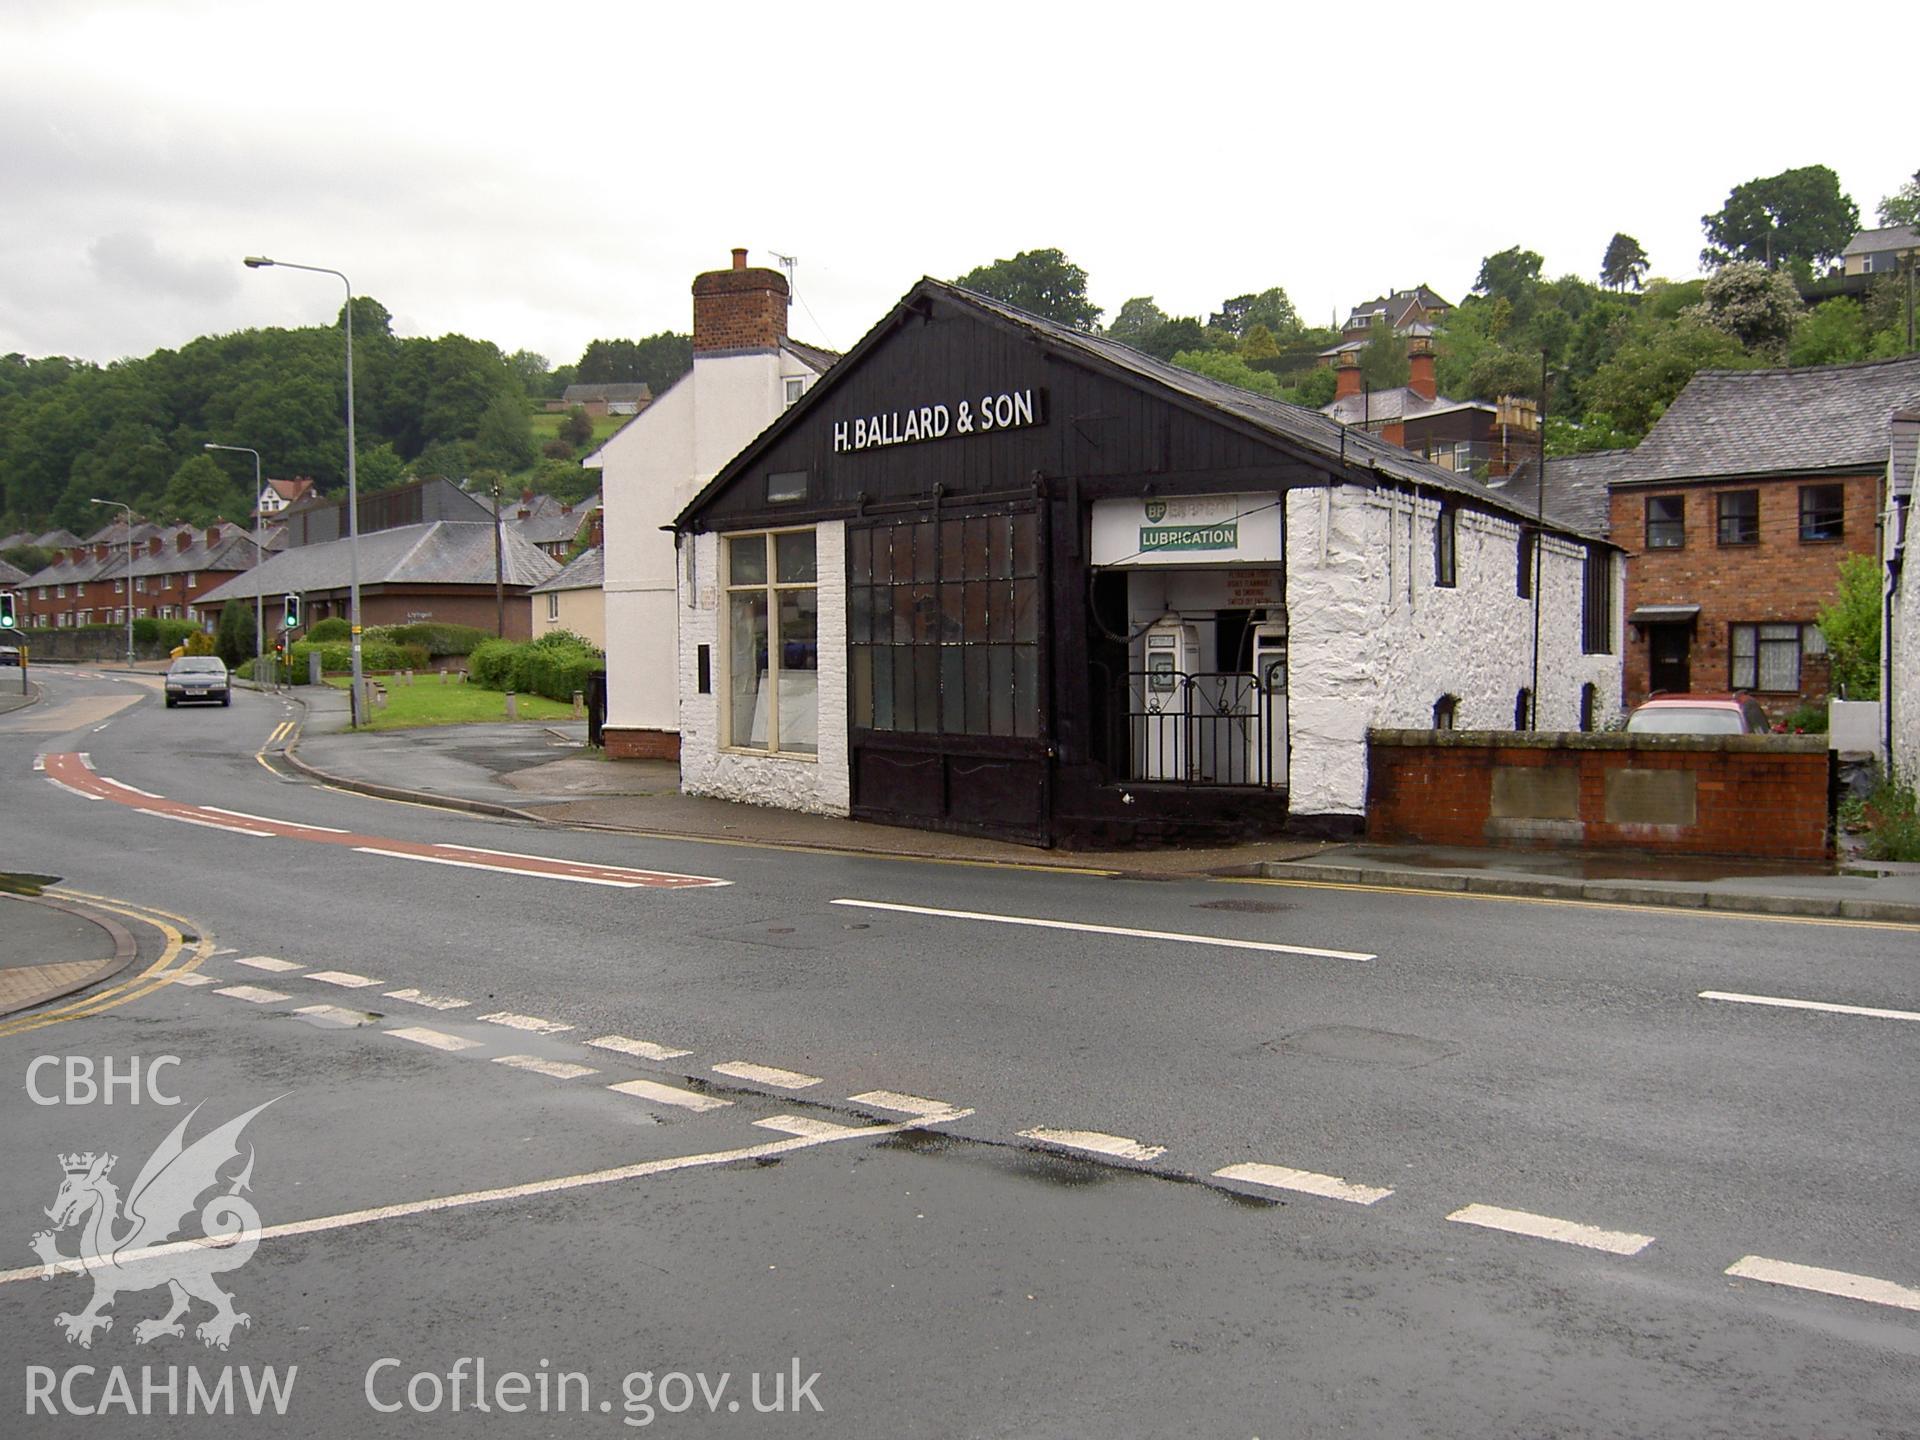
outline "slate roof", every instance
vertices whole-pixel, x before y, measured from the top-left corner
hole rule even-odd
[[[789,338],[782,339],[782,349],[793,354],[817,373],[824,373],[840,358],[839,353]]]
[[[1631,469],[1612,483],[1638,485],[1692,479],[1885,470],[1889,419],[1895,410],[1920,405],[1920,355],[1846,365],[1743,371],[1702,371],[1695,375],[1635,451]]]
[[[447,585],[493,586],[495,577],[494,526],[491,522],[436,521],[362,534],[358,540],[360,586]],[[289,593],[344,591],[349,585],[349,540],[342,540],[289,548],[195,601],[196,606]],[[559,563],[506,528],[503,535],[504,584],[519,589],[543,582],[559,571]]]
[[[531,593],[569,591],[601,588],[604,576],[604,549],[598,545],[589,548],[549,579],[533,587]]]
[[[1430,399],[1408,387],[1397,388],[1344,397],[1321,408],[1321,412],[1347,425],[1373,424],[1438,415],[1463,410],[1480,410],[1493,413],[1497,407],[1483,402],[1461,401],[1442,396]]]
[[[32,539],[30,543],[42,548],[70,547],[81,543],[80,539],[71,532],[63,528],[57,528],[46,532]]]
[[[209,546],[204,528],[147,526],[163,541],[160,555],[150,554],[149,537],[142,538],[137,527],[132,572],[135,577],[170,574],[248,570],[255,562],[255,547],[251,530],[226,524],[218,541]],[[34,586],[53,586],[119,578],[128,574],[125,541],[113,542],[106,558],[97,557],[93,546],[87,545],[85,558],[76,563],[71,558],[72,545],[63,549],[55,562],[28,578]],[[180,550],[177,535],[190,528],[193,539],[185,551]],[[284,538],[270,533],[264,542],[269,554]]]
[[[652,397],[649,384],[643,382],[606,382],[568,385],[563,391],[562,402],[569,405],[598,401],[617,403],[650,401]]]
[[[28,578],[27,573],[3,559],[0,559],[0,585],[14,586],[24,585]]]
[[[1296,453],[1305,452],[1320,463],[1342,468],[1349,481],[1365,484],[1369,478],[1412,485],[1473,500],[1485,508],[1520,520],[1531,518],[1532,510],[1469,475],[1454,473],[1354,427],[1345,426],[1318,411],[1282,402],[1172,365],[1107,337],[1078,331],[950,283],[925,276],[845,357],[854,364],[893,331],[893,320],[929,294],[986,313],[1098,371],[1115,372],[1224,418],[1238,421]],[[801,420],[832,388],[832,380],[814,387],[727,464],[680,513],[674,524],[683,528],[759,452]],[[1604,538],[1586,531],[1581,538]]]
[[[1842,257],[1914,248],[1920,248],[1920,231],[1911,226],[1893,226],[1859,231],[1842,251]]]
[[[1632,449],[1613,449],[1559,457],[1548,457],[1543,509],[1550,520],[1591,534],[1608,535],[1610,528],[1608,485],[1632,470],[1635,453]],[[1540,498],[1537,477],[1537,460],[1528,459],[1494,486],[1531,512]]]

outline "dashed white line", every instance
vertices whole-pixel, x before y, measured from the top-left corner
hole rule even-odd
[[[1920,1022],[1919,1012],[1728,992],[1704,991],[1699,993],[1699,998],[1717,1001],[1915,1022]]]
[[[875,1090],[849,1097],[851,1102],[874,1108],[923,1117],[951,1115],[957,1108],[946,1102],[898,1092]]]
[[[1363,962],[1377,958],[1374,954],[1180,932],[1172,932],[984,912],[955,910],[885,902],[840,898],[829,902],[835,905],[934,917],[1180,943]]]
[[[305,978],[345,988],[353,989],[374,987],[386,982],[351,972],[327,970],[309,972]]]
[[[454,1052],[477,1048],[480,1042],[422,1027],[404,1027],[385,1031],[388,1035],[447,1052]]]
[[[511,1012],[497,1012],[477,1017],[482,1021],[518,1030],[546,1035],[561,1034],[575,1029],[572,1025]]]
[[[163,977],[172,983],[196,987],[219,983],[219,977],[195,972],[181,972],[168,974]]]
[[[1099,1132],[1036,1127],[1018,1132],[1021,1137],[1068,1149],[1100,1154],[1116,1158],[1143,1162],[1152,1160],[1165,1153],[1166,1147],[1143,1144],[1133,1139]]]
[[[263,988],[249,985],[236,985],[218,989],[214,993],[258,1004],[282,1003],[290,999],[289,995]]]
[[[293,1014],[311,1021],[342,1028],[361,1027],[372,1023],[377,1017],[367,1012],[355,1011],[327,1004],[318,1004],[295,1009]]]
[[[1471,1204],[1446,1216],[1449,1221],[1629,1256],[1636,1255],[1652,1244],[1655,1237],[1627,1232],[1611,1231],[1552,1217],[1479,1204]]]
[[[1214,1177],[1363,1205],[1371,1205],[1391,1195],[1392,1189],[1353,1184],[1343,1178],[1260,1163],[1246,1163],[1229,1166],[1213,1172]]]
[[[711,1069],[718,1073],[783,1089],[794,1090],[804,1089],[822,1083],[821,1078],[789,1070],[742,1061],[732,1061],[714,1065]]]
[[[236,957],[233,963],[271,972],[282,973],[303,970],[304,966],[275,957],[260,955],[247,957]]]
[[[529,1055],[507,1055],[494,1057],[494,1063],[505,1065],[557,1079],[572,1079],[596,1073],[593,1067],[570,1063],[549,1060]]]
[[[386,997],[437,1010],[447,1010],[464,1008],[470,1005],[470,1001],[454,997],[428,995],[415,988],[407,988],[384,992]]]
[[[1871,1277],[1747,1255],[1724,1271],[1727,1275],[1909,1310],[1920,1311],[1920,1290]]]
[[[855,1134],[872,1127],[841,1125],[797,1115],[776,1115],[751,1122],[757,1127],[797,1136],[819,1139],[833,1139]]]
[[[619,1035],[606,1035],[587,1041],[591,1046],[639,1058],[662,1061],[683,1057],[692,1053],[688,1050],[668,1047]]]
[[[212,805],[202,805],[200,809],[242,819],[324,833],[341,834],[352,833],[347,830],[314,824],[310,822],[294,821],[262,816]]]
[[[697,1111],[707,1111],[729,1106],[734,1102],[720,1097],[701,1094],[645,1080],[631,1080],[607,1086],[609,1090],[635,1098]]]
[[[173,812],[140,807],[136,807],[135,813],[174,822],[187,824],[255,838],[275,838],[272,832],[240,826]]]

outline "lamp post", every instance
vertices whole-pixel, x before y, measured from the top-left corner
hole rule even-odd
[[[243,259],[244,266],[255,269],[275,266],[331,275],[342,280],[347,296],[345,311],[347,466],[350,588],[349,593],[351,641],[351,705],[352,723],[356,728],[364,716],[361,610],[358,559],[357,490],[352,349],[352,284],[342,272],[331,268],[278,261],[258,255]]]
[[[93,498],[88,503],[118,507],[124,511],[127,564],[124,583],[127,662],[129,669],[133,668],[135,660],[133,633],[133,558],[132,511],[130,506],[122,502]]]
[[[262,491],[261,459],[257,450],[245,447],[204,442],[203,449],[247,453],[253,457],[255,473],[255,516],[254,537],[256,549],[256,587],[259,583],[258,570],[264,559],[261,528],[260,498]],[[263,652],[264,606],[264,591],[256,591],[256,652],[253,673],[254,682],[258,686]]]

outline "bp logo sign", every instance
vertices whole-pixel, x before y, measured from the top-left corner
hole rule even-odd
[[[1158,524],[1165,519],[1168,507],[1164,500],[1152,499],[1145,502],[1144,507],[1145,517],[1150,524]]]

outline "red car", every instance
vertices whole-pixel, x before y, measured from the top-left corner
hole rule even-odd
[[[1629,715],[1626,726],[1627,733],[1715,735],[1771,734],[1773,726],[1752,696],[1737,694],[1659,694],[1636,706]]]

